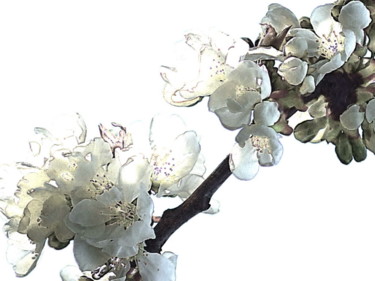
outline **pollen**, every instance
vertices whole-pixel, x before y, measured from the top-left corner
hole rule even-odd
[[[344,43],[345,37],[333,30],[328,36],[323,36],[325,37],[320,38],[320,46],[319,50],[321,55],[327,59],[331,59],[336,53],[341,52],[344,50]]]
[[[153,155],[151,159],[151,163],[153,167],[153,172],[151,176],[153,182],[159,183],[164,179],[173,175],[176,165],[176,161],[174,157],[172,155],[172,150],[169,150],[168,153],[158,153],[154,152]]]
[[[121,201],[119,201],[114,205],[110,207],[111,216],[111,220],[106,223],[106,225],[118,225],[123,226],[125,230],[126,229],[131,226],[134,222],[138,220],[138,217],[136,211],[136,205],[132,203],[125,203]]]
[[[251,143],[255,148],[258,152],[263,153],[271,154],[272,151],[270,143],[270,139],[266,137],[258,136],[251,136],[250,139]]]

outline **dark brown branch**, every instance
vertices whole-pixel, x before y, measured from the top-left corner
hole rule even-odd
[[[213,195],[231,174],[229,163],[229,156],[227,156],[203,183],[193,192],[191,196],[180,205],[173,209],[169,209],[164,212],[160,220],[154,229],[156,237],[155,239],[146,240],[146,250],[149,252],[160,253],[162,248],[165,243],[175,231],[185,223],[196,215],[210,208],[210,204],[209,203]]]

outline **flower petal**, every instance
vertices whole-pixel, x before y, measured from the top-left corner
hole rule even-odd
[[[301,94],[302,95],[308,94],[314,92],[315,88],[315,84],[314,77],[310,75],[306,76],[300,88],[300,92]]]
[[[250,142],[246,142],[242,148],[237,142],[233,147],[230,156],[230,168],[232,172],[238,179],[243,180],[250,180],[254,178],[258,172],[259,168],[257,153],[256,149],[252,146]]]
[[[289,84],[294,85],[298,85],[302,83],[307,73],[308,67],[307,63],[306,62],[294,57],[291,57],[287,59],[280,65],[278,72],[278,74],[286,80]]]
[[[278,33],[282,32],[285,28],[292,27],[300,27],[299,22],[297,18],[293,12],[287,8],[279,4],[275,3],[268,5],[268,11],[261,21],[261,24],[265,25],[269,25],[273,27],[277,33]]]
[[[110,219],[110,215],[103,212],[106,210],[105,205],[98,201],[89,199],[85,199],[81,201],[74,207],[69,215],[69,219],[74,223],[79,224],[83,226],[95,226],[104,223]]]
[[[147,253],[143,256],[140,256],[137,263],[140,271],[141,276],[143,281],[175,281],[176,275],[175,270],[176,272],[176,263],[175,258],[168,258],[160,254],[154,253]]]
[[[362,123],[364,119],[364,112],[360,112],[360,106],[356,104],[351,106],[340,115],[340,121],[341,123],[346,129],[351,130],[356,130]]]
[[[369,101],[366,107],[366,111],[365,116],[366,114],[366,120],[370,123],[372,123],[375,119],[375,99],[373,99]]]
[[[325,37],[329,37],[334,27],[337,22],[335,22],[331,15],[331,11],[334,6],[333,4],[326,4],[316,7],[313,11],[310,20],[314,30],[318,36],[323,38]]]
[[[256,105],[254,109],[254,122],[261,125],[270,126],[274,125],[276,121],[278,121],[280,117],[280,113],[278,109],[278,104],[275,102],[263,101],[263,102]]]
[[[111,257],[105,253],[98,248],[92,246],[88,244],[85,240],[81,239],[77,234],[74,240],[73,250],[75,259],[81,271],[85,271],[86,270],[90,271],[103,264]]]
[[[365,28],[369,25],[371,21],[370,12],[362,2],[358,1],[352,1],[343,6],[339,15],[339,21],[342,25],[344,29],[349,29],[353,31],[356,35],[356,42],[362,45],[364,35],[363,30]]]

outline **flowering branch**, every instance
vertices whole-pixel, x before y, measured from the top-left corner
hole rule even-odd
[[[157,253],[161,252],[163,246],[173,233],[185,223],[198,214],[210,208],[210,204],[209,203],[213,195],[232,173],[229,166],[229,156],[227,156],[210,175],[191,195],[187,200],[177,207],[172,209],[167,209],[163,214],[159,222],[154,229],[156,237],[155,239],[146,240],[146,249],[148,252]]]

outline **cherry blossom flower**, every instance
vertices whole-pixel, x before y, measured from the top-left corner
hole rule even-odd
[[[221,32],[212,32],[211,36],[202,35],[191,33],[185,35],[185,43],[190,49],[191,56],[188,56],[185,61],[182,61],[180,67],[163,66],[161,75],[166,83],[164,90],[164,98],[171,104],[177,106],[187,106],[192,105],[201,100],[203,96],[211,95],[214,90],[227,79],[227,76],[233,68],[227,61],[227,57],[229,50],[235,46],[235,41],[226,34]],[[185,56],[190,53],[187,51],[184,54]]]
[[[210,111],[214,112],[219,118],[223,126],[228,129],[233,130],[237,129],[251,122],[251,113],[255,105],[270,96],[271,90],[270,79],[267,71],[265,67],[261,67],[251,61],[243,61],[238,67],[228,75],[227,81],[222,84],[210,97],[208,105]]]

